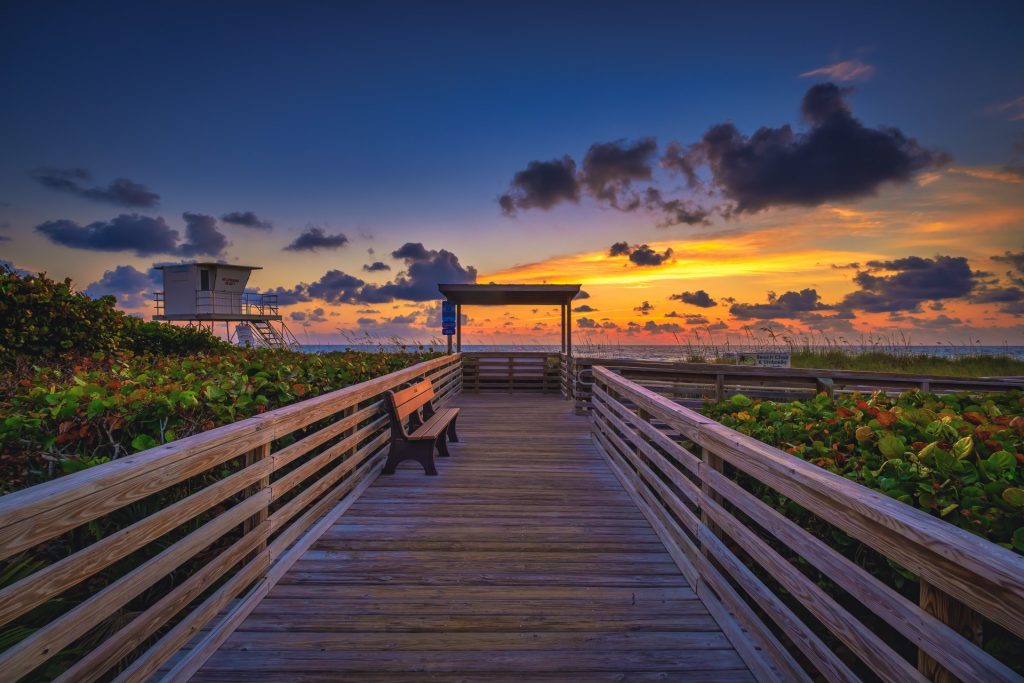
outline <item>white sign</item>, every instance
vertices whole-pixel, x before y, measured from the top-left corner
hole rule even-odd
[[[764,367],[787,368],[791,367],[791,356],[789,352],[757,352],[755,355],[757,367]]]

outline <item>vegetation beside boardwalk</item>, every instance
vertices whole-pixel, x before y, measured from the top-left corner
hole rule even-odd
[[[93,300],[73,290],[70,281],[57,282],[42,276],[22,276],[0,269],[0,494],[6,493],[316,395],[378,377],[437,355],[416,350],[403,353],[338,352],[315,354],[273,349],[243,349],[229,345],[205,331],[137,320],[117,310],[112,296]]]
[[[963,394],[938,396],[913,390],[894,397],[883,394],[845,396],[832,399],[822,394],[811,400],[786,403],[752,399],[740,394],[720,403],[706,405],[703,412],[731,428],[945,520],[982,537],[1024,554],[1024,393],[1018,391],[975,397]],[[775,504],[785,506],[789,501],[777,500]]]
[[[922,375],[934,375],[958,377],[979,377],[1024,376],[1024,361],[1005,355],[993,355],[973,354],[951,357],[889,351],[868,351],[855,353],[839,348],[824,350],[795,350],[791,356],[792,367],[839,370],[882,372]]]

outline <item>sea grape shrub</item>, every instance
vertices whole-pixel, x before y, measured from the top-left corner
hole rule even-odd
[[[738,394],[723,402],[706,405],[703,412],[727,426],[880,492],[1024,555],[1024,393],[1017,391],[982,396],[958,395],[939,396],[915,390],[893,397],[882,394],[843,396],[834,400],[822,394],[812,400],[784,403],[756,400]],[[769,498],[773,494],[766,488],[758,492]]]
[[[110,296],[94,299],[74,290],[71,280],[55,281],[42,274],[25,276],[0,266],[0,368],[12,367],[19,357],[30,363],[97,353],[110,354],[120,351],[146,352],[160,354],[185,354],[222,350],[228,345],[207,331],[153,322],[145,322],[116,309],[116,299]]]
[[[223,351],[230,346],[225,342],[205,329],[190,327],[183,327],[165,323],[153,322],[146,322],[134,317],[128,317],[118,348],[136,353],[146,353],[170,355],[185,355]]]
[[[17,356],[27,356],[37,359],[73,352],[84,353],[113,350],[117,347],[127,316],[116,310],[114,297],[91,298],[73,290],[70,278],[60,282],[50,279],[43,274],[22,276],[0,266],[0,365],[9,365]]]
[[[70,368],[34,367],[19,378],[8,372],[0,398],[0,495],[66,474],[327,392],[383,375],[436,356],[431,353],[371,353],[350,351],[318,354],[269,349],[244,349],[227,346],[222,351],[194,357],[150,354],[82,357]]]

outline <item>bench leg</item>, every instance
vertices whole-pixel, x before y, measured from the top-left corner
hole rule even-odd
[[[394,474],[397,465],[401,462],[408,459],[416,460],[424,468],[425,474],[434,476],[438,474],[434,461],[433,453],[434,449],[434,441],[392,441],[387,459],[382,473],[388,475]]]
[[[445,432],[440,433],[435,442],[439,457],[449,457],[450,455],[447,446],[447,441],[446,437]]]
[[[456,431],[456,427],[457,415],[450,423],[447,429],[448,439],[452,442],[460,442]]]

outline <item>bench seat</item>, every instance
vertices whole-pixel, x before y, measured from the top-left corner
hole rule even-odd
[[[407,459],[414,459],[422,465],[426,474],[437,475],[433,457],[435,449],[440,456],[449,456],[447,441],[457,442],[456,422],[459,412],[457,408],[434,408],[432,400],[435,396],[432,383],[428,380],[424,380],[398,392],[389,391],[385,402],[391,425],[391,436],[389,452],[382,474],[393,474],[398,463]]]
[[[438,410],[408,437],[411,440],[419,440],[436,439],[438,435],[445,431],[459,414],[459,408],[447,408]],[[450,441],[457,441],[457,438],[451,438]]]

